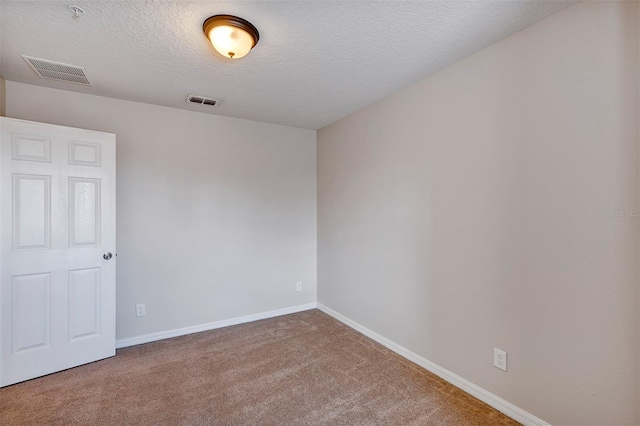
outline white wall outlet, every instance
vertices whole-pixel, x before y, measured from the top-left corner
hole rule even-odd
[[[507,371],[507,354],[506,352],[496,348],[494,348],[494,364],[493,362],[494,367],[498,368],[504,371]]]
[[[145,316],[146,314],[146,308],[145,303],[139,303],[141,304],[136,304],[136,316],[138,317]]]
[[[302,291],[302,287],[303,283],[302,281],[298,281],[297,283],[296,281],[296,291]]]

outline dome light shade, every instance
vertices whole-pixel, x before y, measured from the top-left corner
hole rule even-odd
[[[249,22],[241,18],[230,15],[215,15],[205,20],[203,26],[204,33],[209,39],[214,47],[219,53],[228,58],[235,59],[244,57],[257,43],[259,39],[259,34],[257,29]]]

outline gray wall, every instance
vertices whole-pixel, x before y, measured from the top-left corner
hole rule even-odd
[[[319,131],[318,138],[318,302],[553,424],[593,425],[638,424],[639,331],[638,150],[638,3],[584,1]],[[492,366],[493,347],[508,351],[509,371],[505,373]]]
[[[115,133],[117,137],[117,338],[122,339],[316,302],[316,132],[112,99],[22,84],[7,81],[7,115],[11,117]],[[135,318],[135,303],[146,302],[146,317]],[[295,292],[295,284],[303,280],[303,292]]]

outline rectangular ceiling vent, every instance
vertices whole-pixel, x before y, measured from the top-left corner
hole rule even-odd
[[[60,63],[48,60],[30,57],[28,56],[22,55],[23,58],[38,76],[43,78],[86,85],[91,85],[86,76],[83,67]]]
[[[218,104],[221,100],[218,100],[201,96],[189,95],[188,96],[186,101],[190,103],[194,103],[204,105],[214,106]]]

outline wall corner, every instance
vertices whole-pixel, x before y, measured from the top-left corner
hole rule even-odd
[[[5,79],[0,76],[0,116],[5,116],[6,114],[6,83]]]

